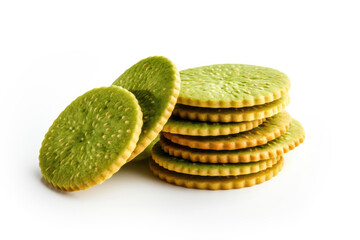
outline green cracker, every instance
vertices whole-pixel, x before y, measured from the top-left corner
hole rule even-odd
[[[162,150],[160,143],[159,142],[154,145],[152,153],[152,159],[160,166],[170,171],[175,171],[175,172],[193,175],[208,176],[233,176],[249,174],[261,171],[273,166],[275,164],[281,159],[281,156],[274,158],[261,161],[257,162],[247,163],[218,164],[206,163],[196,163],[183,159],[171,156],[170,156]]]
[[[156,138],[170,116],[175,106],[180,89],[180,79],[179,74],[175,66],[171,61],[164,57],[149,57],[138,62],[123,73],[119,78],[114,81],[113,85],[121,86],[132,92],[138,100],[143,113],[143,128],[136,148],[128,160],[129,161],[136,157],[139,154]]]
[[[181,91],[178,99],[178,103],[197,107],[222,108],[235,108],[251,106],[263,104],[274,101],[285,95],[288,91],[290,87],[290,80],[285,74],[277,70],[269,68],[251,65],[235,64],[219,64],[188,69],[181,71],[180,74],[182,80],[181,85]]]
[[[160,141],[162,148],[168,154],[195,162],[210,163],[226,163],[253,162],[277,157],[286,153],[298,146],[304,141],[305,136],[305,132],[300,122],[295,119],[292,119],[292,124],[287,132],[283,135],[271,141],[266,144],[255,147],[243,149],[226,151],[203,150],[199,149],[194,149],[176,144],[162,137]]]
[[[168,121],[164,127],[162,131],[174,134],[188,135],[195,136],[213,136],[235,134],[242,132],[247,131],[257,127],[265,121],[265,119],[244,122],[226,123],[219,123],[205,122],[191,121],[183,119],[176,117],[171,117]]]
[[[291,124],[291,118],[289,114],[285,111],[284,111],[266,120],[262,125],[249,131],[231,135],[223,136],[190,136],[166,133],[167,132],[162,132],[162,135],[166,138],[175,143],[192,148],[202,149],[221,150],[232,150],[244,148],[252,147],[264,144],[282,135],[287,131]]]
[[[96,184],[99,184],[112,176],[127,160],[135,148],[137,142],[141,131],[142,121],[142,113],[138,102],[133,94],[125,89],[115,86],[93,89],[74,100],[58,117],[54,122],[45,136],[40,150],[39,165],[44,178],[55,187],[67,191],[84,190]]]
[[[275,176],[280,172],[282,168],[284,163],[283,159],[281,159],[273,166],[262,171],[255,173],[243,175],[235,176],[200,176],[184,174],[171,171],[165,169],[156,164],[151,158],[149,161],[149,166],[154,175],[163,180],[169,183],[184,187],[191,188],[211,190],[221,190],[236,189],[240,188],[253,186],[264,182],[270,179]]]
[[[173,115],[177,116],[183,119],[187,119],[197,121],[220,122],[235,122],[250,121],[267,118],[272,116],[284,110],[289,103],[290,99],[288,93],[286,95],[277,100],[264,104],[250,107],[238,108],[206,108],[194,107],[180,104],[176,104]]]

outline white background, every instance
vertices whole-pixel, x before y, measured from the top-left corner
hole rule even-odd
[[[31,239],[322,239],[328,238],[359,239],[359,171],[360,163],[358,142],[360,135],[358,123],[360,68],[359,6],[353,1],[190,1],[176,1],[76,1],[1,1],[0,6],[0,145],[1,149],[0,182],[0,239],[32,238]],[[110,179],[99,185],[84,191],[69,193],[54,191],[43,182],[38,163],[38,153],[43,136],[56,117],[73,99],[92,88],[109,85],[126,69],[141,59],[152,55],[163,55],[172,60],[179,69],[219,63],[244,63],[276,68],[286,73],[292,82],[288,112],[303,123],[306,131],[306,140],[302,145],[287,155],[283,171],[271,181],[246,189],[223,191],[203,191],[183,188],[164,183],[152,176],[145,163],[139,162],[126,165]]]

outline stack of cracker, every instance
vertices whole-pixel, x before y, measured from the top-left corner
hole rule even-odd
[[[304,130],[299,122],[291,117],[284,109],[289,103],[288,91],[290,87],[290,80],[285,74],[274,69],[250,65],[234,64],[222,64],[188,69],[180,72],[181,82],[181,91],[176,105],[172,115],[162,131],[160,141],[154,145],[150,162],[150,168],[154,175],[170,183],[190,188],[218,190],[248,187],[269,180],[281,170],[284,163],[283,155],[303,142],[305,136]]]

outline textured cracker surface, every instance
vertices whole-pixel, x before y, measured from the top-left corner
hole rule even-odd
[[[226,123],[218,123],[206,122],[192,121],[172,116],[168,121],[164,127],[162,131],[167,132],[174,134],[188,135],[195,136],[213,136],[235,134],[241,132],[247,131],[257,127],[265,121],[265,119],[244,122]]]
[[[290,87],[290,80],[285,74],[275,69],[257,66],[240,64],[219,64],[188,69],[180,71],[180,75],[182,80],[181,85],[181,91],[178,99],[178,103],[192,106],[218,108],[219,107],[239,107],[252,106],[267,103],[275,100],[286,94]]]
[[[223,164],[201,163],[194,163],[184,159],[171,156],[164,152],[161,147],[158,141],[153,148],[152,155],[152,159],[160,166],[168,170],[186,174],[206,176],[230,176],[243,175],[258,172],[266,169],[267,168],[271,167],[275,164],[280,160],[281,156],[274,158],[261,161],[257,162],[247,163],[233,163]]]
[[[138,62],[123,73],[119,78],[114,81],[113,85],[121,86],[132,92],[138,100],[143,114],[143,126],[139,141],[135,150],[129,159],[130,161],[139,154],[155,139],[170,116],[175,106],[180,89],[180,79],[179,74],[175,66],[171,61],[164,57],[149,57]]]
[[[268,119],[262,124],[260,126],[249,131],[243,132],[237,134],[222,136],[190,136],[166,133],[167,132],[162,132],[162,136],[166,138],[175,143],[192,148],[204,149],[219,150],[231,150],[252,147],[264,144],[286,133],[291,124],[291,117],[286,111],[282,111],[284,112],[279,113]]]
[[[184,187],[208,190],[223,190],[236,189],[253,186],[264,182],[270,179],[275,176],[280,172],[282,168],[284,163],[283,159],[280,160],[272,167],[259,172],[245,175],[235,176],[200,176],[178,173],[171,171],[165,169],[156,164],[151,158],[149,162],[150,169],[154,175],[163,180],[169,183]]]
[[[230,163],[249,162],[253,162],[276,157],[286,153],[298,146],[304,141],[305,136],[305,132],[300,122],[295,119],[292,119],[292,124],[287,132],[283,135],[267,143],[267,144],[255,147],[243,149],[226,151],[220,151],[208,150],[194,149],[175,144],[162,137],[160,142],[164,151],[173,156],[179,157],[190,160],[194,162],[213,163]]]
[[[284,110],[289,103],[290,99],[288,93],[286,95],[277,100],[264,104],[250,107],[238,108],[213,108],[195,107],[179,104],[176,105],[174,110],[173,115],[177,116],[183,119],[188,119],[198,121],[221,122],[235,122],[250,121],[267,118],[272,116]]]
[[[102,182],[108,178],[122,166],[130,156],[135,147],[140,134],[142,123],[142,112],[134,95],[125,89],[115,86],[110,87],[96,88],[79,97],[75,100],[59,115],[50,128],[44,139],[40,150],[39,163],[44,178],[49,182],[56,187],[66,191],[82,190]]]

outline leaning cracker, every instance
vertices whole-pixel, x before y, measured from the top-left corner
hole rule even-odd
[[[200,176],[184,174],[170,171],[163,168],[156,164],[151,158],[149,161],[150,170],[154,173],[153,174],[162,180],[180,186],[190,188],[202,189],[213,190],[221,190],[236,189],[246,187],[248,187],[265,182],[275,176],[280,172],[282,168],[284,163],[283,159],[280,160],[272,167],[259,172],[245,175],[235,176],[226,176],[228,177],[218,176],[214,177],[210,176]]]
[[[250,121],[267,118],[272,116],[284,110],[289,103],[290,99],[288,93],[286,95],[277,100],[262,105],[258,105],[250,107],[238,108],[205,108],[195,107],[179,104],[176,105],[174,110],[173,115],[177,116],[183,119],[186,119],[198,121],[219,122],[235,122]]]
[[[164,137],[175,143],[192,148],[202,149],[221,150],[232,150],[252,147],[265,144],[270,141],[286,133],[291,124],[291,118],[289,114],[285,111],[284,111],[266,120],[262,125],[249,131],[236,134],[232,135],[222,136],[191,136],[172,134],[164,132],[162,134]]]
[[[123,166],[135,148],[141,132],[142,120],[142,113],[137,100],[133,94],[125,89],[117,86],[111,86],[94,89],[77,98],[64,110],[54,122],[45,136],[40,150],[39,163],[44,178],[55,187],[67,191],[84,190],[96,184],[99,184],[109,178]],[[128,109],[125,114],[118,109]]]
[[[257,127],[265,121],[265,119],[250,121],[234,123],[219,123],[203,122],[199,122],[191,121],[172,116],[168,121],[164,127],[162,131],[174,134],[188,135],[195,136],[213,136],[235,134],[242,132],[247,131]]]
[[[123,73],[119,78],[114,81],[113,85],[121,86],[132,92],[138,100],[143,113],[143,126],[139,141],[134,151],[128,160],[129,161],[136,157],[139,154],[155,139],[171,115],[178,97],[180,89],[180,79],[178,71],[173,63],[165,57],[149,57],[138,62]]]
[[[162,150],[159,142],[154,145],[152,153],[152,159],[160,166],[168,170],[186,174],[194,175],[207,176],[233,176],[249,174],[258,172],[266,169],[267,168],[271,167],[275,164],[280,160],[281,156],[257,162],[248,163],[226,164],[218,164],[198,163],[194,163],[187,160],[171,156],[166,153]]]
[[[219,64],[188,69],[181,71],[180,74],[182,80],[181,85],[181,91],[178,99],[178,103],[191,106],[199,107],[222,108],[235,108],[251,106],[263,104],[274,101],[285,95],[288,91],[290,87],[290,80],[285,74],[277,70],[269,68],[251,65],[235,64]]]
[[[194,162],[211,163],[226,163],[253,162],[277,157],[286,153],[298,146],[304,141],[305,133],[303,128],[299,121],[292,119],[292,124],[287,132],[283,135],[271,141],[264,145],[261,145],[256,147],[243,149],[226,151],[220,151],[208,150],[194,149],[175,144],[165,138],[161,138],[160,142],[163,150],[170,155],[187,159]]]

